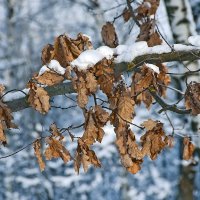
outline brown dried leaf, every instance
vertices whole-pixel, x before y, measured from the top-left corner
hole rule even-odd
[[[183,159],[186,160],[190,160],[192,158],[195,148],[194,144],[192,143],[189,137],[185,137],[183,141],[184,146],[183,155]]]
[[[159,74],[156,73],[145,65],[144,64],[140,72],[135,73],[132,78],[131,91],[131,96],[134,97],[136,104],[141,104],[139,103],[143,102],[145,103],[147,108],[149,109],[153,101],[153,98],[147,89],[148,88],[152,88],[157,91],[160,96],[165,96],[167,86],[168,86],[170,82],[170,78],[168,74],[165,73],[167,73],[167,69],[166,66],[162,65],[158,65],[160,72]],[[163,85],[165,86],[160,86]]]
[[[98,105],[94,107],[94,108],[96,119],[97,120],[99,125],[102,126],[104,126],[107,122],[109,119],[109,113],[104,110],[101,106]]]
[[[12,122],[13,118],[12,114],[10,113],[12,113],[9,107],[5,104],[0,101],[0,117],[1,123],[4,124],[2,125],[7,127],[5,128],[17,128],[17,125],[16,125]]]
[[[6,139],[5,133],[3,132],[7,129],[12,128],[17,128],[17,126],[12,122],[13,118],[12,113],[11,115],[11,111],[7,105],[0,101],[0,144],[6,145],[7,144]]]
[[[134,109],[135,102],[134,101],[131,97],[131,96],[130,92],[126,91],[125,91],[119,99],[118,101],[117,114],[119,115],[119,119],[120,123],[127,123],[127,121],[130,122],[132,122],[133,117]]]
[[[88,97],[87,92],[86,83],[83,77],[82,76],[78,77],[78,78],[75,84],[76,84],[76,89],[78,94],[77,98],[77,102],[80,107],[83,108],[85,107],[88,102]]]
[[[187,87],[185,94],[185,105],[187,109],[191,109],[192,110],[192,114],[195,115],[196,115],[200,114],[200,83],[195,82],[191,82]]]
[[[96,142],[96,141],[101,142],[103,138],[104,134],[104,132],[102,128],[105,125],[106,121],[100,121],[101,119],[103,120],[106,118],[102,119],[102,118],[99,119],[97,114],[99,113],[94,111],[93,112],[93,108],[92,110],[85,114],[85,119],[86,123],[85,127],[85,131],[82,137],[82,140],[89,146]],[[106,115],[106,113],[102,113],[103,115]],[[102,110],[101,112],[103,112]],[[103,116],[105,117],[107,116]],[[95,111],[95,108],[94,109]],[[99,109],[100,111],[100,108]]]
[[[43,114],[45,114],[49,111],[50,107],[49,99],[50,99],[49,95],[48,94],[45,90],[44,88],[40,87],[39,88],[36,84],[32,83],[29,83],[28,85],[30,89],[29,94],[28,101],[31,106],[38,111]]]
[[[89,72],[87,72],[86,75],[86,87],[88,90],[88,92],[89,94],[94,93],[97,91],[97,81],[93,73]]]
[[[156,125],[153,129],[152,127],[153,122],[150,122],[149,120],[149,124],[147,126],[147,131],[140,139],[142,143],[142,150],[144,154],[149,155],[152,160],[154,160],[156,159],[158,154],[160,153],[163,148],[165,148],[166,144],[164,138],[165,140],[165,134],[163,130],[163,124],[159,122],[158,121]],[[151,130],[148,130],[149,129]]]
[[[123,12],[123,18],[125,22],[129,21],[129,20],[131,17],[131,13],[129,9],[125,8]]]
[[[147,131],[149,131],[153,129],[157,126],[158,122],[156,121],[151,120],[153,119],[148,119],[148,120],[143,122],[141,125],[144,126]]]
[[[78,144],[76,152],[74,165],[75,171],[79,173],[79,169],[82,163],[84,171],[87,172],[88,168],[90,164],[94,165],[96,167],[101,167],[101,164],[96,155],[94,151],[89,149],[88,145],[81,139],[79,139],[78,142]]]
[[[81,166],[82,159],[82,155],[81,150],[78,150],[79,147],[77,147],[77,149],[74,160],[74,167],[75,173],[76,171],[79,175],[79,170]]]
[[[157,31],[155,33],[151,34],[147,42],[148,46],[151,47],[158,45],[161,45],[162,43],[162,38],[161,40],[160,36]]]
[[[42,155],[40,150],[41,148],[40,140],[38,138],[33,144],[36,158],[37,158],[40,169],[42,172],[45,168],[45,162],[43,160]]]
[[[145,155],[144,152],[141,151],[141,149],[136,142],[136,140],[133,132],[129,129],[128,132],[128,139],[127,143],[128,147],[128,153],[131,157],[132,159],[137,160],[142,160]]]
[[[69,160],[70,162],[71,157],[69,152],[62,144],[60,140],[55,140],[57,139],[51,136],[49,137],[48,137],[46,141],[48,144],[49,145],[46,149],[44,154],[47,160],[51,160],[53,158],[58,158],[60,157],[66,164]]]
[[[117,137],[116,144],[119,150],[120,155],[123,166],[131,173],[136,173],[141,169],[140,165],[143,161],[143,158],[145,155],[140,149],[136,142],[135,137],[133,133],[128,127],[126,124],[125,126],[119,123],[118,127],[115,128],[115,130]]]
[[[61,83],[64,79],[65,78],[61,75],[59,75],[59,74],[52,71],[47,71],[45,72],[41,75],[35,76],[34,79],[39,83],[50,86],[55,85]]]
[[[139,171],[141,170],[141,166],[140,166],[142,162],[141,160],[140,162],[136,161],[138,162],[134,162],[133,161],[132,166],[128,167],[127,169],[130,173],[135,174]]]
[[[104,44],[112,48],[116,48],[114,47],[118,46],[118,39],[117,35],[115,31],[115,28],[112,23],[108,22],[106,22],[106,23],[102,28],[101,34]]]
[[[164,142],[165,140],[166,145],[170,148],[174,147],[174,137],[172,135],[168,135],[167,137],[166,135]]]
[[[91,145],[96,142],[97,139],[99,134],[99,129],[100,128],[96,127],[94,120],[93,116],[92,118],[92,114],[90,111],[87,115],[86,120],[87,123],[85,127],[85,131],[82,137],[82,139],[87,145]],[[101,137],[99,139],[101,142]]]
[[[1,97],[5,89],[4,85],[0,84],[0,95]]]
[[[63,137],[62,135],[58,129],[55,123],[54,123],[50,125],[50,127],[49,131],[51,132],[52,136],[57,137],[59,137],[59,141],[60,140],[64,139],[64,135]]]
[[[58,62],[62,65],[60,66],[67,67],[70,63],[70,62],[74,60],[75,58],[73,54],[70,49],[70,47],[71,43],[70,38],[69,38],[65,35],[61,35],[55,39],[54,47],[55,51],[54,49],[55,55],[55,59],[59,61]],[[82,51],[77,52],[80,54],[81,52]],[[76,48],[75,46],[74,48]]]
[[[55,57],[54,52],[54,46],[50,44],[48,44],[43,48],[41,58],[43,66],[44,65],[48,64],[53,58],[54,60],[54,55]]]
[[[141,24],[140,28],[140,32],[137,38],[137,41],[146,41],[146,43],[149,39],[151,34],[154,33],[154,29],[153,22],[155,21],[151,20],[148,20],[148,21]]]
[[[98,87],[96,78],[92,72],[88,71],[84,72],[76,71],[76,75],[78,75],[72,79],[72,83],[73,87],[77,92],[78,93],[77,98],[78,105],[82,108],[84,108],[88,102],[88,96],[95,93],[96,92]]]
[[[136,18],[139,20],[141,20],[143,18],[148,18],[152,15],[156,15],[155,14],[158,8],[160,0],[144,0],[136,10],[137,14]]]
[[[3,144],[5,146],[7,143],[6,136],[4,132],[5,127],[4,129],[3,125],[1,121],[0,126],[0,144]]]
[[[113,87],[115,78],[114,75],[114,71],[112,67],[112,61],[110,61],[105,59],[95,65],[95,75],[97,79],[98,84],[100,85],[100,89],[108,96],[111,96],[112,94]]]
[[[70,62],[77,58],[81,53],[82,52],[87,49],[91,49],[92,48],[92,44],[89,38],[81,33],[79,33],[76,39],[72,39],[70,38],[66,35],[61,35],[55,39],[54,47],[55,59],[58,60],[61,65],[66,68],[66,67],[70,65]]]

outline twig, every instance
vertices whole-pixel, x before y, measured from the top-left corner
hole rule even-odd
[[[137,25],[139,28],[140,26],[140,24],[136,18],[135,14],[134,13],[133,9],[131,5],[132,2],[129,0],[125,1],[127,2],[127,5],[131,13],[131,15],[133,19]]]
[[[166,74],[177,76],[185,76],[192,75],[196,73],[200,72],[200,69],[192,71],[190,71],[183,73],[173,73],[167,72]]]
[[[86,124],[84,123],[81,124],[76,126],[74,126],[72,125],[66,128],[63,128],[59,129],[61,133],[63,133],[67,131],[77,129],[82,127]]]
[[[174,47],[171,45],[169,43],[162,34],[159,29],[157,24],[155,25],[158,32],[165,42],[171,49],[174,53],[175,50]]]
[[[167,113],[167,111],[164,111],[167,118],[172,128],[172,137],[173,135],[174,137],[175,129],[172,122],[171,121]]]
[[[161,97],[157,95],[158,94],[154,91],[150,89],[148,89],[148,90],[154,98],[156,101],[162,108],[159,112],[160,113],[167,110],[180,114],[189,114],[191,113],[191,109],[188,110],[184,109],[177,108],[176,104],[172,105],[170,105],[163,101]]]
[[[22,93],[26,96],[27,96],[27,92],[26,94],[23,90],[17,89],[14,89],[10,90],[3,94],[0,99],[1,99],[8,94],[12,92],[16,92],[17,91]]]
[[[181,95],[185,95],[183,94],[185,93],[175,88],[161,84],[162,83],[159,83],[157,84],[163,87],[165,87],[172,90],[177,92],[181,94]]]
[[[44,137],[41,137],[35,140],[27,145],[12,153],[5,156],[0,157],[0,160],[6,158],[10,157],[17,154],[18,153],[22,151],[30,146],[37,140],[41,140],[47,137],[48,136]]]
[[[56,108],[60,109],[65,110],[72,108],[77,107],[77,105],[75,105],[67,107],[63,107],[51,105],[51,108]]]
[[[115,113],[116,113],[117,117],[118,116],[125,122],[138,128],[142,130],[145,128],[143,127],[142,127],[133,123],[126,120],[122,117],[115,111],[113,109],[103,106],[101,107],[112,111]]]

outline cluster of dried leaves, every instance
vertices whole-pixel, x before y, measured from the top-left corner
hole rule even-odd
[[[120,74],[116,75],[114,72],[114,64],[112,59],[108,60],[104,59],[91,68],[81,71],[75,67],[71,69],[70,62],[77,58],[83,51],[93,48],[90,39],[82,34],[78,34],[77,39],[72,39],[65,35],[61,35],[55,39],[54,45],[50,44],[46,45],[42,51],[42,61],[43,65],[48,65],[52,59],[57,60],[66,71],[63,76],[51,70],[47,71],[40,75],[36,73],[26,86],[29,88],[28,100],[29,104],[36,110],[43,114],[47,113],[51,107],[49,102],[50,98],[44,87],[58,84],[67,79],[72,81],[74,89],[77,93],[77,104],[82,109],[85,120],[83,128],[83,135],[80,137],[76,137],[68,130],[71,140],[77,139],[77,148],[74,156],[71,156],[64,144],[64,137],[59,129],[54,123],[50,127],[50,136],[46,137],[46,144],[47,146],[43,154],[41,143],[42,138],[36,140],[33,145],[35,152],[41,171],[45,170],[45,164],[44,159],[49,160],[56,158],[60,158],[66,163],[73,159],[75,172],[78,172],[82,164],[84,171],[88,170],[89,165],[93,165],[96,167],[101,167],[101,163],[92,149],[93,144],[97,142],[101,143],[104,136],[104,132],[103,128],[108,121],[113,125],[116,135],[116,142],[123,166],[130,172],[135,174],[141,169],[141,165],[145,156],[149,156],[152,160],[156,159],[158,155],[164,148],[173,146],[173,137],[165,134],[162,123],[158,121],[154,121],[150,119],[142,123],[142,125],[146,131],[141,137],[140,141],[136,141],[136,137],[130,127],[135,115],[134,108],[143,102],[149,110],[154,100],[149,91],[153,90],[163,97],[166,95],[166,89],[170,82],[170,78],[168,74],[167,67],[161,63],[157,65],[161,73],[158,74],[144,64],[133,74],[131,87],[127,86]],[[159,0],[144,0],[135,11],[135,19],[140,25],[140,32],[138,36],[138,41],[147,41],[148,46],[154,46],[162,43],[162,40],[156,29],[156,25],[154,16],[159,5]],[[196,115],[200,113],[200,98],[200,90],[199,83],[192,83],[188,85],[185,96],[186,104],[186,108],[191,109],[193,114]],[[17,127],[12,122],[11,110],[0,100],[0,142],[6,145],[5,129]],[[113,23],[107,22],[103,27],[101,32],[104,43],[110,47],[116,47],[118,44],[118,38]],[[188,160],[193,156],[194,147],[189,138],[184,138],[184,159]],[[108,107],[97,104],[96,94],[100,89],[107,97]],[[129,21],[132,15],[129,9],[125,8],[123,12],[123,17],[125,22]],[[94,105],[89,107],[88,104],[90,96],[94,98]],[[0,86],[0,96],[2,96],[4,88]]]
[[[6,129],[15,128],[17,128],[17,125],[16,125],[12,122],[13,118],[11,111],[5,103],[3,103],[1,97],[0,99],[0,146],[1,144],[6,145],[7,143],[7,141],[5,133]],[[2,96],[5,88],[3,85],[0,85],[0,97]]]

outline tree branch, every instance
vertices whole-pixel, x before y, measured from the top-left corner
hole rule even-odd
[[[115,65],[115,74],[119,74],[126,71],[133,71],[136,69],[145,62],[154,64],[158,63],[174,61],[185,61],[196,60],[200,59],[200,49],[199,49],[195,47],[194,48],[190,47],[192,49],[185,51],[176,51],[158,54],[159,53],[147,54],[141,55],[134,58],[131,63],[119,63]],[[49,95],[51,97],[59,95],[63,95],[69,93],[73,93],[75,92],[70,82],[66,83],[62,83],[54,86],[49,86],[45,88]],[[27,97],[20,97],[22,98],[12,100],[8,100],[6,103],[12,111],[13,112],[19,111],[24,109],[30,107],[27,101]],[[164,108],[180,114],[187,114],[191,112],[188,110],[183,110],[179,109],[175,106],[170,106],[164,102],[161,98],[160,99],[159,99],[156,95],[156,93],[152,93],[152,95],[159,104]]]
[[[146,54],[135,57],[132,61],[133,62],[127,63],[123,62],[123,63],[116,64],[115,71],[115,73],[120,73],[126,71],[133,71],[133,70],[141,65],[146,62],[147,63],[156,64],[166,62],[172,62],[176,61],[180,62],[187,61],[192,61],[200,59],[200,49],[197,49],[195,46],[194,49],[189,50],[185,51],[173,51],[165,53],[157,54],[159,53]]]
[[[68,93],[73,93],[75,92],[72,86],[71,82],[67,83],[63,83],[53,86],[49,86],[44,89],[48,92],[48,93],[50,97],[61,95]],[[16,99],[9,101],[5,102],[11,110],[12,112],[16,112],[24,109],[30,107],[30,106],[27,101],[27,97],[21,97],[23,98]]]

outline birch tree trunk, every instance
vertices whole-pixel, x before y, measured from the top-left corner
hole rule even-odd
[[[191,7],[189,0],[180,0],[176,1],[172,0],[165,0],[165,3],[173,36],[174,42],[177,43],[188,43],[188,37],[192,35],[196,35],[196,28],[193,17]],[[181,176],[179,184],[179,190],[178,199],[184,200],[193,199],[194,186],[195,178],[195,171],[193,165],[183,166],[181,164],[180,168],[180,172]],[[192,131],[197,133],[197,131],[200,126],[200,117],[196,117],[196,118],[191,120],[190,122],[192,130]],[[183,65],[186,66],[190,70],[197,70],[199,65],[199,62],[188,63],[184,62]],[[197,73],[196,77],[195,75],[189,76],[187,82],[194,81],[200,82],[200,79]],[[200,139],[196,136],[195,141],[196,145],[200,148]],[[181,85],[180,79],[175,81],[179,84],[180,87]],[[181,148],[180,153],[181,154],[182,150]],[[181,160],[182,158],[182,154],[181,156],[180,154]]]

